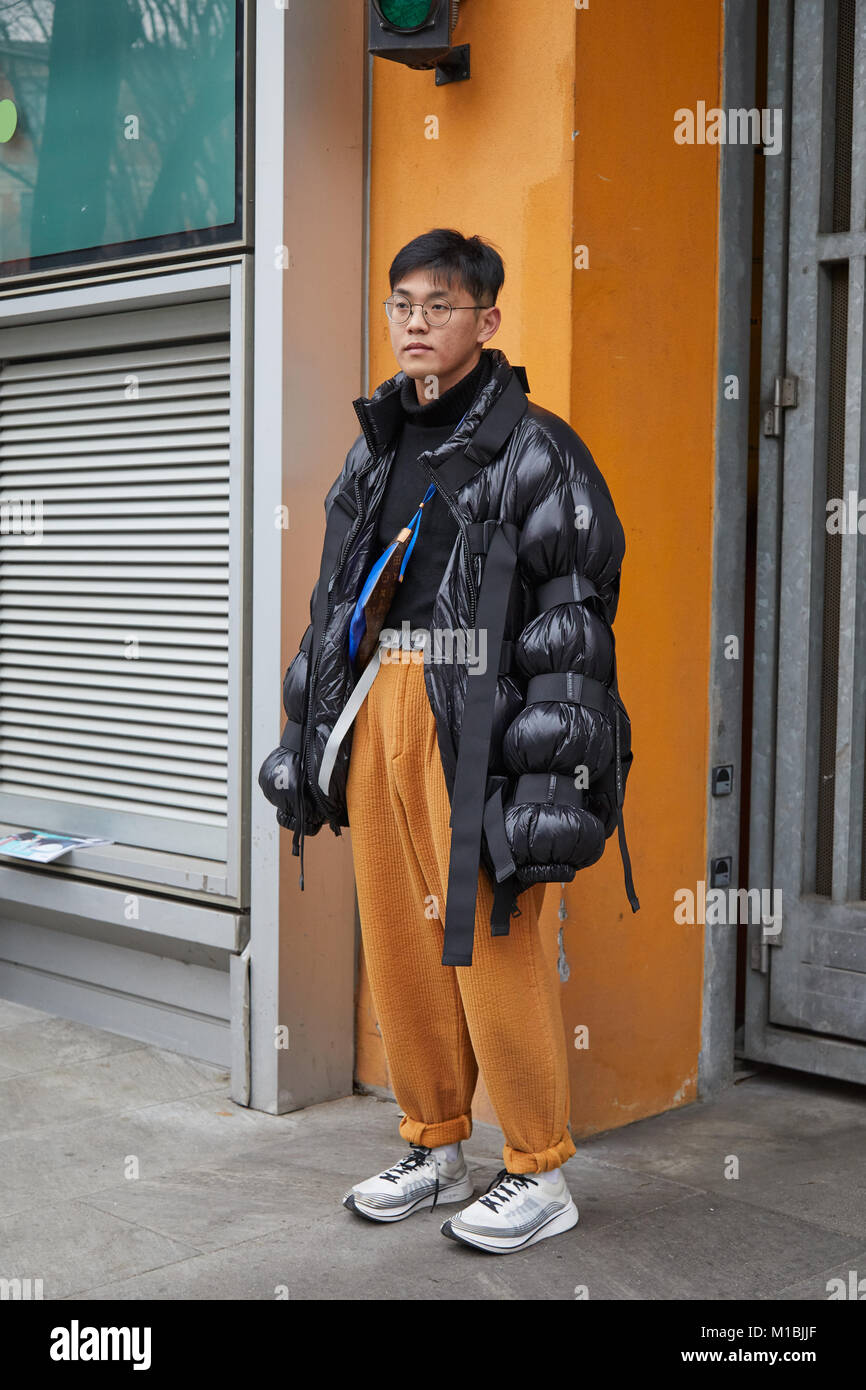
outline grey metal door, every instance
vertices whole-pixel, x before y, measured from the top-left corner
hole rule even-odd
[[[864,478],[864,267],[866,263],[866,0],[771,0],[767,102],[784,108],[788,156],[767,171],[764,264],[764,329],[761,388],[767,409],[760,452],[753,769],[749,887],[771,885],[781,896],[781,930],[751,925],[744,1055],[828,1075],[866,1082],[866,868],[864,754],[866,729],[866,482]]]

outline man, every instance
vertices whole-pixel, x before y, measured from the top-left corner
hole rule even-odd
[[[354,404],[362,429],[325,501],[327,521],[320,575],[312,595],[310,624],[282,686],[287,722],[282,741],[261,767],[259,782],[302,860],[304,835],[350,824],[363,941],[372,997],[411,1154],[347,1192],[343,1205],[367,1219],[389,1223],[440,1203],[464,1203],[474,1191],[462,1152],[479,1065],[504,1133],[504,1165],[486,1194],[443,1223],[442,1234],[486,1251],[511,1252],[571,1228],[579,1218],[561,1170],[575,1149],[570,1133],[567,1055],[558,988],[546,964],[538,927],[545,882],[566,880],[601,857],[607,837],[618,827],[630,902],[637,911],[621,818],[622,793],[631,758],[629,721],[616,693],[613,624],[625,538],[606,485],[586,446],[563,419],[528,401],[526,373],[486,344],[499,329],[504,266],[492,245],[437,228],[412,240],[392,261],[386,309],[398,373]]]

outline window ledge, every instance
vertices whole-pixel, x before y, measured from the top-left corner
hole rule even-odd
[[[52,863],[36,864],[0,853],[0,868],[24,869],[53,877],[98,880],[112,886],[138,886],[210,900],[217,896],[222,906],[238,906],[237,901],[229,900],[226,865],[217,861],[113,842],[70,851]],[[0,838],[18,833],[27,827],[0,823]]]

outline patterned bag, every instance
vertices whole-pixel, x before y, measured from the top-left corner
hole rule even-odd
[[[376,647],[381,629],[391,605],[398,581],[402,582],[404,570],[417,536],[424,505],[432,496],[436,486],[431,482],[414,516],[402,529],[375,563],[369,573],[355,607],[349,629],[349,653],[357,674],[366,667]]]

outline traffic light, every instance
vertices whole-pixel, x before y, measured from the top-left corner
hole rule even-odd
[[[369,41],[368,50],[371,54],[402,63],[412,68],[426,70],[436,68],[436,85],[469,79],[469,44],[451,47],[451,37],[457,22],[460,0],[369,0]]]

